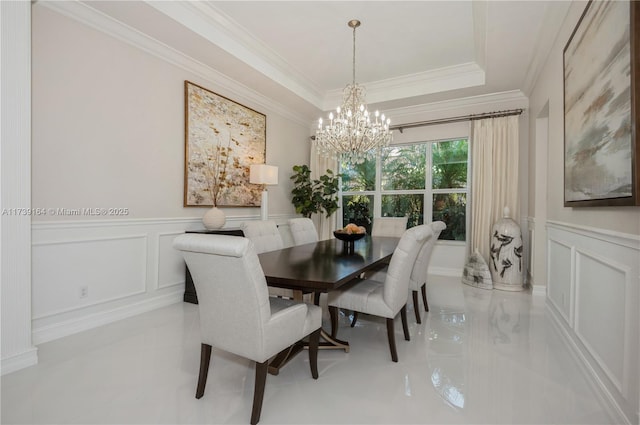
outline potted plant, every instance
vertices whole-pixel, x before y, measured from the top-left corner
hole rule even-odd
[[[327,169],[325,174],[318,179],[311,179],[311,171],[307,165],[293,165],[294,174],[290,178],[294,184],[292,202],[297,213],[301,214],[305,217],[310,218],[313,213],[323,213],[329,218],[338,208],[338,195],[340,174],[334,174],[331,170]]]

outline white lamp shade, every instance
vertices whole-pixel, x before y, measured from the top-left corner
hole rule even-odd
[[[264,164],[251,164],[250,167],[250,183],[255,184],[260,184],[273,185],[278,184],[278,167]]]

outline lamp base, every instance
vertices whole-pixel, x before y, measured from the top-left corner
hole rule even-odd
[[[264,220],[268,220],[268,193],[266,189],[262,191],[261,204],[261,220],[266,221]]]

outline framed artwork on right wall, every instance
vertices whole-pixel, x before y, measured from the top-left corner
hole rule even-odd
[[[640,183],[637,169],[640,155],[636,140],[638,117],[638,98],[637,94],[640,72],[640,8],[635,1],[589,1],[563,51],[564,85],[564,206],[569,207],[620,206],[640,205]]]

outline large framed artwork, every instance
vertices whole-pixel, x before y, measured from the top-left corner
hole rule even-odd
[[[262,186],[249,183],[249,168],[251,164],[261,164],[265,162],[266,146],[266,119],[265,115],[206,89],[191,82],[185,80],[185,156],[184,207],[216,206],[237,207],[260,206]]]
[[[564,71],[564,203],[565,207],[640,205],[638,172],[639,152],[636,141],[636,135],[638,119],[637,94],[639,78],[639,9],[635,2],[625,1],[590,1],[587,5],[563,51]]]

